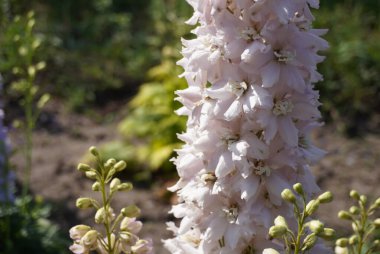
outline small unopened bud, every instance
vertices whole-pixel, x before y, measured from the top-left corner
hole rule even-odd
[[[297,183],[293,185],[293,188],[298,194],[303,195],[304,195],[304,192],[303,187],[301,183]]]
[[[346,247],[335,246],[335,254],[349,254],[349,249]]]
[[[346,211],[343,210],[338,213],[338,217],[341,219],[350,220],[352,220],[352,216]]]
[[[86,225],[78,225],[73,227],[69,230],[70,236],[70,238],[74,240],[80,240],[87,232],[91,230],[91,227],[90,227]]]
[[[323,232],[320,233],[319,236],[324,239],[327,240],[331,240],[335,238],[335,230],[331,228],[324,228]]]
[[[376,199],[376,200],[374,204],[376,208],[379,208],[380,206],[380,198]]]
[[[285,235],[287,231],[287,227],[278,225],[274,225],[276,226],[272,226],[269,230],[269,236],[272,238],[280,238]]]
[[[110,168],[116,164],[116,160],[112,158],[110,159],[106,160],[108,161],[103,165],[107,168]]]
[[[35,20],[34,19],[30,19],[27,23],[27,26],[30,28],[34,27],[35,23]]]
[[[100,191],[101,186],[99,182],[95,182],[92,186],[92,190],[95,191]]]
[[[318,220],[313,220],[309,222],[309,227],[312,232],[316,234],[319,234],[323,232],[324,228],[324,224]]]
[[[94,200],[90,198],[78,198],[76,201],[76,206],[81,209],[85,209],[87,208],[94,207]]]
[[[90,230],[85,234],[81,240],[81,242],[84,246],[88,247],[92,247],[97,241],[98,233],[96,230]]]
[[[350,197],[356,200],[359,200],[360,198],[359,193],[355,190],[351,190],[349,196],[350,194]]]
[[[281,192],[281,197],[286,201],[291,203],[295,203],[296,202],[296,198],[293,192],[289,189],[286,189]]]
[[[322,194],[318,196],[318,199],[320,203],[328,203],[332,201],[333,200],[333,196],[331,192],[330,191],[326,191],[328,192],[325,192]]]
[[[336,241],[336,245],[340,247],[346,247],[348,245],[349,241],[347,238],[341,238]]]
[[[85,172],[91,169],[91,167],[89,165],[81,163],[79,163],[77,169],[79,171]]]
[[[308,204],[306,205],[305,212],[307,216],[309,216],[313,214],[318,208],[320,204],[319,200],[310,200]]]
[[[311,249],[316,243],[318,238],[315,233],[313,233],[309,235],[304,239],[303,244],[302,250],[305,251]]]
[[[27,14],[28,19],[29,19],[33,18],[35,14],[34,11],[29,11]]]
[[[117,187],[117,190],[120,191],[126,191],[126,192],[131,190],[133,189],[133,185],[130,183],[121,183],[123,184],[119,184]]]
[[[18,53],[22,56],[23,56],[27,55],[28,51],[25,47],[23,47],[23,46],[19,48]]]
[[[380,228],[380,218],[376,218],[373,222],[373,223],[375,227],[376,228]]]
[[[262,254],[280,254],[277,250],[270,248],[266,248],[268,249],[264,249]]]
[[[361,195],[360,198],[360,202],[364,205],[368,204],[367,203],[367,197],[365,195]]]
[[[127,207],[121,209],[121,214],[125,217],[134,218],[139,216],[141,212],[141,211],[138,207],[134,205],[131,205]]]
[[[350,245],[354,245],[358,243],[359,239],[357,235],[352,235],[349,239],[349,243]]]
[[[42,70],[46,67],[46,63],[44,61],[40,61],[42,62],[37,63],[36,68],[38,70]]]
[[[106,218],[106,212],[104,208],[105,207],[100,207],[102,208],[98,209],[95,215],[95,222],[99,224],[104,223]]]
[[[95,180],[97,177],[97,176],[96,172],[95,172],[91,170],[92,171],[86,171],[85,174],[87,178]]]
[[[380,246],[380,240],[378,239],[376,239],[373,243],[374,246]]]
[[[356,215],[360,213],[360,211],[358,207],[356,206],[352,206],[351,208],[350,206],[349,212],[352,214]]]
[[[33,41],[32,46],[34,49],[38,48],[41,44],[41,40],[39,39],[37,39]]]
[[[110,191],[113,192],[117,191],[118,189],[118,187],[121,183],[120,179],[116,178],[115,178],[111,181],[110,186]]]
[[[277,216],[274,221],[275,225],[278,226],[283,226],[287,228],[288,228],[288,226],[284,217],[280,216]]]
[[[114,166],[114,167],[117,173],[118,172],[119,172],[125,169],[127,165],[125,161],[121,161],[117,162]]]
[[[135,235],[137,235],[140,231],[143,225],[141,221],[137,221],[135,218],[125,217],[120,224],[120,229],[123,231],[127,231]]]
[[[98,157],[99,157],[99,153],[96,147],[95,146],[91,146],[89,149],[90,152],[93,156]]]

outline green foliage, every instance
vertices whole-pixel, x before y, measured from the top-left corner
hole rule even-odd
[[[168,57],[159,65],[149,70],[148,74],[150,82],[141,85],[138,93],[129,104],[129,111],[126,117],[119,125],[119,130],[123,139],[107,145],[102,149],[108,154],[113,154],[118,157],[133,162],[131,163],[148,170],[138,171],[137,178],[149,178],[151,173],[160,169],[163,177],[165,172],[172,176],[175,171],[173,165],[168,161],[173,155],[173,150],[180,147],[180,143],[175,134],[182,132],[185,128],[185,118],[175,115],[174,111],[180,107],[179,103],[175,101],[174,91],[185,88],[186,84],[185,80],[177,77],[181,72],[180,67],[176,66],[171,55],[173,55],[172,49],[166,48],[165,53]]]
[[[68,240],[62,237],[57,226],[52,223],[49,219],[49,217],[51,210],[50,206],[43,204],[41,198],[34,199],[27,195],[24,199],[17,198],[15,204],[9,205],[2,204],[0,207],[0,233],[1,237],[0,254],[20,254],[29,253],[54,254],[67,253]],[[25,212],[25,206],[28,212]]]
[[[340,1],[340,3],[330,1],[325,7],[316,12],[316,27],[326,27],[330,29],[326,37],[330,44],[330,48],[326,53],[326,60],[320,67],[320,72],[325,76],[324,81],[318,87],[321,92],[322,109],[331,120],[344,132],[351,135],[357,134],[370,128],[371,123],[374,122],[379,115],[380,109],[380,65],[380,46],[379,42],[380,38],[380,1],[368,1],[368,6],[362,1]],[[376,130],[373,126],[371,130]],[[323,8],[324,3],[320,4]]]

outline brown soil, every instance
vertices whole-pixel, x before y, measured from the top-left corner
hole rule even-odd
[[[93,145],[99,145],[117,139],[118,135],[115,130],[119,117],[106,121],[100,118],[100,123],[87,116],[67,113],[57,104],[49,107],[45,116],[48,128],[38,128],[34,134],[34,141],[33,170],[31,178],[31,189],[33,193],[43,196],[46,200],[54,204],[54,210],[53,218],[66,231],[72,226],[78,223],[92,223],[92,213],[84,212],[77,212],[75,205],[75,199],[80,196],[93,195],[90,191],[91,183],[79,172],[75,170],[77,164],[83,157],[88,148]],[[380,189],[377,185],[380,181],[380,136],[368,135],[363,138],[353,139],[348,139],[341,136],[331,127],[324,127],[315,135],[316,143],[330,153],[317,165],[313,166],[313,170],[319,183],[323,190],[331,190],[334,194],[336,201],[332,204],[323,206],[320,212],[320,219],[330,226],[337,227],[339,222],[335,216],[339,210],[351,206],[347,197],[349,190],[353,188],[372,197],[380,196]],[[171,206],[158,197],[161,189],[154,190],[142,189],[135,189],[129,194],[116,196],[116,208],[120,209],[122,205],[134,203],[142,209],[142,219],[145,223],[142,235],[152,237],[155,243],[156,253],[161,254],[168,253],[162,247],[160,240],[171,236],[166,230],[165,222],[172,218],[167,214]],[[23,161],[20,152],[12,158],[18,169],[18,177],[22,176]],[[15,131],[12,135],[14,146],[23,141],[19,133]],[[110,112],[100,112],[98,116],[106,115]],[[343,229],[348,226],[344,224]]]

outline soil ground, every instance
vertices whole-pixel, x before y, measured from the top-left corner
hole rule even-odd
[[[59,104],[53,104],[48,107],[43,117],[43,128],[38,128],[34,134],[34,141],[33,170],[31,178],[31,189],[34,194],[41,195],[47,201],[53,204],[53,219],[67,232],[70,227],[79,223],[92,223],[92,213],[78,212],[75,206],[75,199],[80,196],[93,195],[89,191],[92,183],[76,170],[76,166],[91,145],[100,145],[119,138],[115,128],[121,116],[112,117],[107,120],[98,116],[110,115],[116,108],[111,106],[97,113],[96,121],[93,117],[65,112]],[[380,180],[380,136],[369,134],[361,138],[349,139],[338,134],[332,126],[324,126],[314,136],[316,143],[328,152],[327,156],[318,164],[313,166],[317,181],[323,190],[331,190],[334,194],[336,200],[333,204],[325,205],[320,212],[320,219],[330,226],[345,229],[350,225],[339,224],[336,215],[339,210],[350,207],[351,203],[348,199],[348,191],[353,188],[364,194],[368,194],[372,198],[380,196],[379,184]],[[166,231],[165,222],[172,219],[168,212],[171,205],[159,198],[158,192],[163,190],[155,187],[153,190],[136,188],[129,194],[116,196],[117,210],[123,204],[135,203],[141,208],[144,225],[143,236],[153,238],[157,254],[163,254],[168,252],[162,249],[160,239],[170,238],[170,233]],[[21,154],[17,153],[12,159],[18,170],[18,175],[21,179],[23,164]],[[16,130],[12,135],[14,146],[22,142],[22,138]]]

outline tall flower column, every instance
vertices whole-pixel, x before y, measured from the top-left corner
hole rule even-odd
[[[318,94],[313,85],[322,79],[315,66],[324,59],[316,53],[328,47],[327,42],[319,37],[326,31],[310,27],[313,20],[309,7],[318,8],[318,0],[187,0],[195,12],[188,24],[200,24],[194,29],[195,39],[183,41],[183,59],[178,62],[184,69],[183,77],[187,80],[189,88],[177,92],[179,100],[184,106],[178,110],[178,114],[188,116],[187,131],[178,137],[185,142],[174,161],[181,179],[170,189],[177,192],[180,202],[171,209],[174,216],[181,219],[180,224],[168,223],[176,237],[164,241],[169,252],[178,254],[215,253],[259,253],[265,248],[278,246],[267,238],[268,229],[277,215],[282,214],[291,222],[293,214],[291,206],[282,201],[280,192],[298,182],[302,183],[309,198],[320,191],[310,171],[309,164],[320,159],[324,153],[313,145],[309,138],[310,131],[319,125],[320,114],[319,109]],[[320,249],[315,253],[322,253]]]

